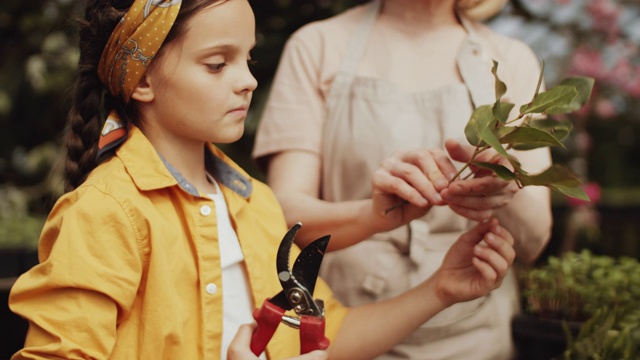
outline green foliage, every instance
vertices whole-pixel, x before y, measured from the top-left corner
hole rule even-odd
[[[519,269],[519,277],[528,312],[550,318],[556,318],[575,321],[582,321],[595,314],[597,310],[603,307],[620,306],[624,308],[630,305],[640,306],[640,264],[636,259],[623,257],[618,259],[609,256],[592,254],[588,249],[580,252],[568,252],[560,257],[550,256],[545,264],[539,267],[527,269]]]
[[[640,349],[640,264],[636,259],[624,257],[618,258],[593,254],[586,249],[579,252],[569,252],[560,257],[551,256],[544,265],[530,269],[519,268],[517,272],[526,312],[539,317],[584,322],[577,337],[573,339],[571,333],[567,330],[568,345],[563,358],[585,360],[610,359],[634,359],[630,354],[637,354]]]
[[[566,360],[597,360],[620,359],[637,359],[640,349],[640,309],[636,308],[626,312],[618,307],[610,308],[606,307],[599,310],[582,326],[576,340],[567,331],[568,341],[567,349],[561,357]]]
[[[571,77],[544,92],[539,92],[542,76],[541,71],[535,94],[530,102],[521,106],[517,117],[510,120],[509,116],[515,104],[500,100],[508,88],[497,76],[498,63],[494,61],[492,72],[494,76],[496,100],[494,104],[480,106],[474,110],[465,128],[465,136],[470,144],[477,147],[471,159],[458,174],[456,179],[469,164],[489,170],[504,180],[516,181],[520,187],[531,185],[547,186],[569,196],[588,201],[588,196],[580,187],[580,179],[565,165],[555,164],[538,174],[530,175],[524,170],[516,157],[508,153],[508,149],[523,150],[530,150],[542,147],[563,146],[562,140],[568,136],[572,129],[572,124],[569,120],[559,121],[551,119],[537,119],[533,116],[568,114],[581,108],[589,99],[594,82],[593,78],[581,77]],[[501,165],[475,161],[476,156],[491,148],[508,160],[513,170]]]
[[[16,216],[12,217],[0,218],[0,249],[24,249],[33,250],[37,249],[38,242],[45,218],[41,217],[27,216]]]

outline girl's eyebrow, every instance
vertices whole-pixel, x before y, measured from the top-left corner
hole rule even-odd
[[[215,53],[232,51],[237,49],[237,46],[229,44],[221,44],[217,45],[207,46],[198,51],[198,52],[203,54],[204,55],[209,55]]]
[[[238,48],[239,50],[239,46],[230,44],[218,44],[216,45],[208,46],[201,49],[199,52],[200,53],[204,55],[209,55],[222,52],[226,52],[237,51]],[[255,42],[250,46],[250,50],[254,48],[256,46],[257,42]]]

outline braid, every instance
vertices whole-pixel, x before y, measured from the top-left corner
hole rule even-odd
[[[85,180],[88,173],[98,165],[97,152],[97,144],[102,125],[101,108],[104,104],[103,99],[103,93],[109,103],[119,102],[108,95],[97,74],[97,68],[103,49],[118,21],[131,4],[132,0],[111,1],[97,0],[89,0],[86,5],[85,12],[85,20],[80,22],[79,45],[80,55],[76,82],[72,94],[72,105],[68,115],[66,140],[67,154],[65,164],[65,191],[70,191],[76,188]]]

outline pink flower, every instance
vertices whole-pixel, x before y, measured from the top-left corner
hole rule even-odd
[[[599,184],[595,182],[589,182],[583,184],[581,186],[591,201],[586,201],[578,199],[571,197],[567,197],[567,201],[570,206],[577,207],[588,205],[592,205],[598,203],[601,196],[601,188]]]
[[[614,2],[610,0],[593,0],[585,7],[591,16],[593,24],[593,30],[601,31],[609,36],[607,37],[611,40],[618,37],[620,30],[618,24],[618,20],[620,12],[619,6]]]
[[[596,79],[601,79],[605,77],[607,72],[605,64],[601,54],[599,50],[591,48],[587,46],[579,46],[574,52],[569,66],[568,73],[575,75],[580,75],[592,77]]]
[[[607,119],[612,118],[618,114],[618,110],[615,105],[610,99],[604,98],[599,98],[595,103],[594,110],[597,115],[602,118]]]
[[[626,84],[631,76],[635,69],[633,67],[629,58],[625,57],[620,57],[617,62],[613,67],[610,73],[609,77],[612,84],[617,85],[621,85]]]
[[[592,142],[591,136],[587,132],[583,131],[579,131],[581,132],[576,132],[574,136],[577,149],[578,149],[583,152],[587,152],[591,148]]]
[[[625,92],[630,96],[634,98],[640,98],[640,67],[634,67],[632,74],[628,77],[626,82],[621,85],[621,89]]]

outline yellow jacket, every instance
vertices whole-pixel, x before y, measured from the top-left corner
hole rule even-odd
[[[15,354],[13,359],[38,359],[58,357],[72,359],[216,359],[220,357],[223,310],[222,293],[227,285],[222,282],[214,203],[210,198],[201,195],[160,157],[140,130],[132,127],[129,138],[111,159],[96,168],[82,186],[60,198],[51,212],[42,232],[39,245],[40,264],[21,276],[13,286],[9,300],[11,310],[29,320],[30,326],[24,349]],[[269,187],[250,177],[212,144],[206,167],[220,182],[244,256],[255,307],[281,290],[275,269],[275,259],[278,245],[287,228],[280,208]],[[298,331],[281,325],[267,348],[269,359],[281,359],[299,353]],[[347,311],[334,299],[325,283],[318,280],[314,296],[325,300],[327,318],[326,333],[332,341]],[[217,291],[211,295],[205,290],[208,284],[216,284]],[[290,257],[297,256],[297,247]]]

